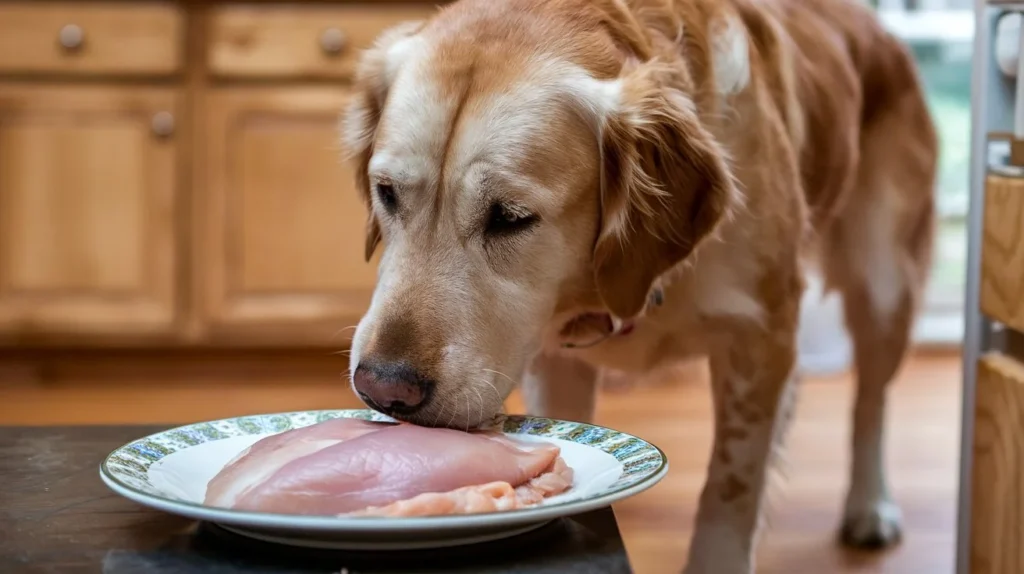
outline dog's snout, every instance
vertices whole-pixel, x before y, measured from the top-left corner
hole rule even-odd
[[[380,363],[362,361],[358,366],[353,377],[354,387],[361,399],[374,409],[389,415],[408,415],[414,413],[427,404],[435,386],[434,382],[405,363]]]

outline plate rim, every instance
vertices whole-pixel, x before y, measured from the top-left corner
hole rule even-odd
[[[107,454],[99,465],[100,479],[114,492],[141,505],[190,518],[231,525],[239,525],[253,528],[331,532],[405,532],[444,529],[455,529],[486,525],[514,525],[553,519],[595,510],[636,495],[658,484],[668,472],[670,462],[664,451],[652,442],[637,436],[604,426],[576,421],[526,415],[511,415],[507,418],[528,421],[532,419],[574,424],[606,430],[637,439],[653,448],[660,456],[660,463],[652,472],[635,483],[591,498],[572,499],[554,504],[507,511],[468,514],[418,517],[342,517],[258,512],[219,508],[193,502],[177,500],[146,492],[122,481],[108,467],[111,458],[132,444],[196,425],[214,423],[248,417],[263,417],[284,416],[307,413],[349,413],[372,414],[376,412],[369,409],[311,409],[303,410],[245,415],[195,422],[168,428],[129,441],[117,447]],[[589,448],[597,448],[590,445],[581,444]],[[528,436],[544,436],[519,433]],[[518,433],[506,433],[514,436]]]

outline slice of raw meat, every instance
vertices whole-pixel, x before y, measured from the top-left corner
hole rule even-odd
[[[358,513],[393,516],[478,512],[519,508],[571,487],[572,472],[559,457],[560,449],[551,443],[517,441],[496,432],[472,432],[340,419],[265,438],[240,455],[210,482],[205,503],[243,510],[313,515]],[[409,502],[404,506],[388,507],[398,502]]]
[[[516,496],[520,507],[539,503],[545,498],[559,494],[571,488],[574,476],[573,470],[569,467],[562,458],[558,456],[548,471],[532,479],[526,483],[516,487]]]
[[[208,484],[204,504],[225,507],[233,507],[238,499],[253,487],[270,477],[287,463],[346,440],[393,425],[356,419],[332,419],[315,425],[287,431],[261,439],[231,460]]]
[[[543,444],[517,446],[502,435],[473,434],[452,430],[399,425],[366,434],[329,446],[285,464],[270,477],[237,498],[234,508],[270,512],[308,514],[339,514],[391,503],[425,493],[450,491],[460,487],[502,481],[517,486],[538,475],[553,462],[560,450],[553,445]]]
[[[550,470],[514,489],[508,482],[493,482],[481,485],[468,486],[441,493],[427,493],[379,507],[373,507],[351,513],[352,516],[374,516],[403,517],[492,512],[512,510],[537,504],[545,498],[568,490],[572,486],[573,472],[566,464],[560,456],[553,463]]]

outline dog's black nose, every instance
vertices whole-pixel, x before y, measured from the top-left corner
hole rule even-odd
[[[361,399],[372,408],[388,415],[410,415],[426,405],[434,389],[434,382],[404,363],[361,361],[356,370],[353,377],[354,388]]]

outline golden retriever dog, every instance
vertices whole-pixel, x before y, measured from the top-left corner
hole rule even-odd
[[[531,414],[586,421],[592,418],[597,381],[603,369],[637,374],[690,356],[707,356],[712,374],[715,436],[686,573],[751,573],[766,476],[788,415],[794,385],[798,316],[806,269],[817,268],[844,297],[847,323],[855,348],[858,389],[853,415],[852,466],[840,538],[850,546],[883,547],[899,540],[901,516],[886,486],[882,449],[886,389],[904,355],[931,258],[937,142],[912,57],[859,0],[458,0],[424,22],[403,24],[386,31],[362,58],[343,129],[369,212],[365,254],[382,249],[376,290],[351,344],[352,387],[369,406],[411,423],[471,429],[493,421],[513,387],[521,384]]]

